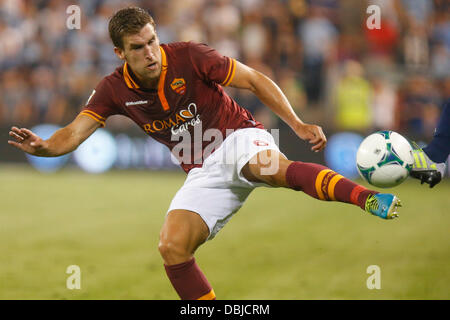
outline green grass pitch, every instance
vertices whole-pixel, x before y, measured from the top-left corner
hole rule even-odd
[[[196,260],[215,289],[218,299],[450,299],[450,181],[445,181],[432,189],[410,179],[398,187],[386,190],[398,195],[403,203],[398,220],[386,221],[365,213],[355,206],[315,200],[302,193],[284,189],[258,188],[252,193],[244,206],[214,239],[200,247],[196,255]],[[53,174],[42,174],[25,167],[1,167],[0,175],[0,299],[178,299],[166,276],[157,248],[160,227],[171,199],[184,180],[185,174],[144,171],[121,172],[114,171],[101,175],[91,175],[69,169]],[[68,290],[66,268],[75,264],[81,269],[81,290]],[[381,289],[367,289],[366,281],[371,275],[366,272],[370,265],[379,265]]]

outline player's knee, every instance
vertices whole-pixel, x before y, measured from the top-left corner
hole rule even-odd
[[[169,238],[161,238],[158,245],[158,249],[162,257],[166,263],[171,264],[180,263],[189,259],[191,254],[182,243],[173,240]]]
[[[264,153],[260,153],[257,157],[252,158],[252,159],[243,169],[242,173],[248,180],[256,182],[263,182],[270,185],[278,187],[286,187],[286,172],[287,168],[292,162],[283,156],[279,154],[272,154],[264,155]]]
[[[261,173],[261,168],[256,169],[259,170],[259,174],[258,177],[260,182],[263,182],[269,185],[274,186],[278,186],[278,178],[276,175],[272,174],[267,174]]]

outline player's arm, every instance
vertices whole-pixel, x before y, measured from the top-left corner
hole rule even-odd
[[[9,140],[8,143],[23,151],[36,156],[49,157],[56,157],[73,151],[97,129],[102,125],[90,117],[81,114],[76,117],[72,123],[56,131],[48,140],[44,140],[28,129],[22,128],[12,127],[9,134],[14,140]]]
[[[320,126],[308,124],[304,123],[295,113],[287,98],[281,90],[273,81],[263,74],[243,64],[236,61],[236,65],[235,74],[230,84],[230,86],[242,89],[247,89],[251,91],[267,106],[287,124],[288,124],[301,139],[308,141],[313,145],[312,150],[318,152],[325,148],[327,140]]]

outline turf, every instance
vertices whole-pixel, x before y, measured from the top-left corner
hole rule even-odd
[[[259,188],[252,193],[244,206],[215,238],[199,248],[195,258],[212,284],[219,299],[450,299],[450,181],[445,181],[433,189],[422,186],[416,181],[408,180],[400,186],[389,190],[400,197],[404,205],[397,220],[387,221],[369,215],[352,205],[316,201],[302,193],[284,189]],[[183,182],[185,175],[181,173],[141,171],[114,171],[101,175],[91,175],[75,170],[67,169],[54,174],[42,174],[26,167],[1,167],[0,172],[0,299],[178,299],[167,278],[157,248],[159,231],[171,199]],[[66,288],[67,268],[72,264],[81,268],[81,290],[70,290]],[[371,264],[381,268],[381,289],[368,290],[366,284],[369,275],[366,271]]]

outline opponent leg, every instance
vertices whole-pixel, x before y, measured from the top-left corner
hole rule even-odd
[[[160,234],[159,250],[164,262],[165,269],[170,281],[181,299],[186,300],[210,300],[215,299],[215,295],[211,286],[197,264],[193,255],[196,249],[206,240],[209,235],[209,230],[207,226],[200,216],[192,211],[184,210],[173,210],[168,213]]]
[[[431,188],[440,182],[444,176],[445,166],[445,162],[449,155],[450,151],[450,98],[444,105],[444,110],[443,110],[439,120],[432,141],[427,146],[422,149],[416,144],[413,143],[414,148],[413,152],[414,160],[415,160],[410,174],[412,177],[420,180],[422,185],[424,182],[429,184]]]
[[[450,99],[447,99],[445,103],[432,140],[423,150],[433,162],[438,163],[444,163],[447,159],[450,153]]]
[[[349,203],[359,206],[362,209],[387,220],[397,216],[396,208],[400,205],[398,198],[390,194],[380,194],[376,191],[367,189],[338,174],[325,166],[313,163],[308,163],[297,161],[291,161],[287,159],[277,151],[273,150],[266,150],[259,153],[246,164],[242,169],[242,173],[247,180],[258,182],[264,182],[270,185],[278,187],[285,187],[304,192],[314,198],[327,201],[337,201]],[[272,170],[271,174],[264,174],[269,166],[274,167],[275,162],[277,170]]]

